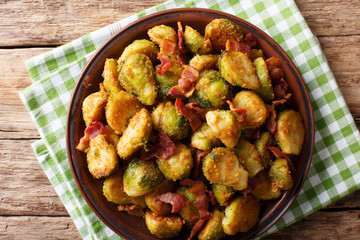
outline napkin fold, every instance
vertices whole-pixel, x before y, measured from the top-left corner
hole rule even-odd
[[[146,15],[171,8],[186,7],[209,8],[233,14],[257,26],[273,38],[287,53],[296,65],[306,84],[314,111],[315,125],[315,142],[312,163],[307,178],[299,195],[284,216],[261,237],[266,236],[283,228],[326,206],[342,197],[360,188],[360,135],[319,44],[316,38],[312,33],[293,0],[194,0],[190,1],[172,0],[146,10],[86,35],[46,53],[32,58],[26,61],[26,65],[33,84],[19,93],[41,136],[41,140],[34,142],[32,146],[40,164],[73,220],[81,235],[85,239],[122,239],[109,228],[95,215],[82,196],[74,180],[67,157],[65,136],[67,111],[73,89],[82,70],[95,51],[99,47],[115,33],[128,24]]]

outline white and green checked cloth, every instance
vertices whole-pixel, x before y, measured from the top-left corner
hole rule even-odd
[[[98,48],[115,33],[128,24],[148,14],[172,8],[185,7],[209,8],[229,13],[237,16],[250,22],[266,32],[286,51],[301,73],[308,89],[313,107],[315,120],[315,144],[311,167],[301,192],[284,216],[262,236],[273,233],[299,220],[350,193],[360,188],[360,138],[359,133],[325,57],[316,38],[312,33],[293,0],[195,0],[186,2],[181,0],[171,0],[91,33],[46,53],[32,58],[25,62],[33,84],[21,92],[20,96],[28,110],[40,133],[42,139],[32,145],[38,159],[42,167],[84,239],[121,239],[100,220],[92,211],[83,198],[75,183],[67,158],[65,137],[67,110],[74,86],[84,66]]]

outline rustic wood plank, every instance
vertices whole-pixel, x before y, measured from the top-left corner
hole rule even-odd
[[[36,158],[30,145],[34,140],[0,140],[0,211],[0,215],[46,215],[51,216],[68,215],[62,203],[42,169]]]
[[[164,0],[153,0],[133,1],[129,0],[121,1],[104,1],[94,2],[90,0],[78,1],[45,1],[29,0],[27,1],[16,0],[12,1],[0,1],[1,11],[7,14],[0,14],[0,46],[15,46],[60,45],[70,41],[87,33],[93,31],[150,7],[166,1]],[[296,2],[309,25],[315,34],[323,36],[332,36],[360,34],[360,2],[356,0],[329,0],[325,1],[311,0],[297,0]]]
[[[40,217],[22,216],[20,217],[0,217],[0,239],[3,240],[21,240],[25,239],[29,240],[48,239],[66,240],[73,239],[81,239],[81,235],[76,228],[70,217]]]
[[[292,239],[296,240],[311,239],[349,239],[358,240],[360,235],[360,227],[359,229],[360,221],[359,216],[360,210],[348,210],[350,211],[334,212],[317,212],[298,222],[264,239],[271,240],[283,240]]]

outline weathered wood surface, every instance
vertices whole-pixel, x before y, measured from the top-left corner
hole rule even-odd
[[[123,1],[74,1],[6,0],[0,2],[0,146],[0,239],[79,239],[80,236],[75,226],[38,163],[32,150],[30,144],[40,137],[18,95],[19,91],[31,84],[24,65],[24,60],[52,49],[54,46],[62,44],[142,10],[164,1],[165,0]],[[313,32],[319,40],[351,112],[360,128],[360,22],[360,0],[296,0],[298,6]],[[270,239],[298,239],[306,237],[310,239],[360,239],[360,224],[359,220],[360,208],[360,190],[334,203],[322,210],[267,238]]]

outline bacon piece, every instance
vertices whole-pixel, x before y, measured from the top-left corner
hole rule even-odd
[[[200,108],[198,104],[199,103],[194,102],[190,102],[185,105],[186,107],[191,109],[197,112],[197,114],[200,118],[201,120],[205,121],[206,119],[206,114],[208,111],[208,110]]]
[[[185,46],[184,45],[184,37],[183,28],[181,22],[177,22],[178,30],[177,35],[178,33],[178,46],[181,53],[183,53],[187,52],[187,50]]]
[[[156,70],[159,75],[164,75],[166,72],[167,71],[171,68],[172,63],[171,62],[171,58],[170,60],[169,56],[161,54],[160,52],[159,55],[159,59],[161,63],[159,67],[158,65]]]
[[[250,193],[248,189],[243,190],[241,191],[242,195],[246,198],[249,193]]]
[[[190,97],[194,91],[195,90],[194,85],[194,83],[197,79],[199,75],[199,71],[195,68],[189,65],[185,65],[181,75],[181,77],[178,81],[178,84],[172,87],[167,94],[168,95],[179,97]]]
[[[227,40],[226,45],[226,50],[233,51],[241,52],[246,54],[250,57],[251,52],[251,48],[250,45],[244,42],[235,41],[229,40]]]
[[[142,216],[144,215],[144,211],[143,210],[140,206],[136,205],[120,205],[116,208],[120,211],[126,211],[128,214],[138,216]]]
[[[199,71],[195,68],[189,65],[185,65],[184,68],[184,69],[182,73],[181,78],[186,78],[190,80],[191,82],[195,82],[198,78],[199,74]]]
[[[286,95],[287,88],[288,90],[288,85],[286,81],[283,79],[281,79],[279,83],[280,84],[275,85],[273,89],[274,91],[275,99],[279,100],[280,99],[284,99],[287,94]]]
[[[228,103],[230,110],[236,112],[238,116],[237,119],[240,124],[245,122],[246,120],[246,109],[239,108],[235,108],[233,104],[230,100],[225,101]]]
[[[186,64],[185,60],[180,56],[182,55],[177,54],[176,56],[178,61],[179,61],[182,66],[186,65]]]
[[[269,147],[268,149],[271,151],[276,158],[282,158],[286,159],[290,167],[293,170],[294,174],[296,170],[295,167],[289,157],[284,153],[277,147]]]
[[[176,51],[176,43],[168,39],[165,39],[162,43],[160,47],[160,51],[162,55],[169,55],[167,56],[174,54]]]
[[[76,148],[77,150],[84,151],[89,148],[90,140],[94,138],[98,135],[103,133],[104,128],[104,124],[98,121],[94,121],[88,125],[84,131],[84,135],[80,140],[78,145]]]
[[[271,106],[268,111],[269,113],[267,120],[266,118],[266,122],[265,124],[267,128],[270,132],[271,134],[275,134],[276,129],[277,125],[276,120],[276,114],[275,107],[273,106]]]
[[[268,71],[271,72],[273,69],[278,68],[280,67],[281,63],[281,59],[278,57],[274,57],[276,56],[272,57],[271,57],[265,60],[265,62],[267,66]]]
[[[193,169],[193,177],[194,179],[198,179],[200,172],[200,167],[202,159],[211,151],[209,150],[205,151],[197,150],[195,154],[195,159]]]
[[[256,40],[252,34],[253,33],[249,33],[245,36],[244,40],[246,44],[247,43],[250,47],[255,47],[257,45],[257,41]]]
[[[284,79],[284,74],[282,69],[278,67],[275,68],[270,71],[269,72],[270,79],[271,79],[273,84],[277,84],[283,77]]]
[[[191,233],[188,239],[186,240],[190,240],[193,239],[198,231],[202,228],[206,221],[205,219],[199,219],[194,226],[191,231]]]
[[[207,190],[206,192],[208,197],[209,197],[210,200],[212,205],[216,205],[216,203],[217,203],[214,195],[212,191]]]
[[[168,203],[172,205],[172,209],[171,213],[176,213],[189,204],[189,202],[184,195],[179,194],[170,192],[169,192],[162,194],[157,196],[157,197],[160,201],[164,203]]]
[[[188,119],[189,122],[193,132],[194,132],[201,126],[202,122],[201,120],[194,110],[191,109],[186,107],[180,98],[177,98],[175,103],[176,109],[177,113],[178,112],[187,119]]]
[[[259,128],[255,128],[253,129],[248,129],[245,131],[245,135],[246,139],[250,140],[248,141],[253,141],[259,139],[260,139],[261,133],[261,129]]]
[[[174,155],[176,150],[176,147],[173,141],[160,129],[158,130],[158,134],[159,135],[154,138],[155,145],[148,147],[151,149],[140,157],[143,160],[147,160],[152,158],[153,157],[161,158],[162,159],[166,159]]]
[[[205,184],[201,181],[197,180],[195,185],[192,186],[189,190],[189,192],[193,194],[196,198],[195,206],[198,208],[200,216],[200,219],[208,219],[211,217],[211,213],[208,211],[209,205],[208,203],[210,200],[207,195],[206,192],[206,188]]]

